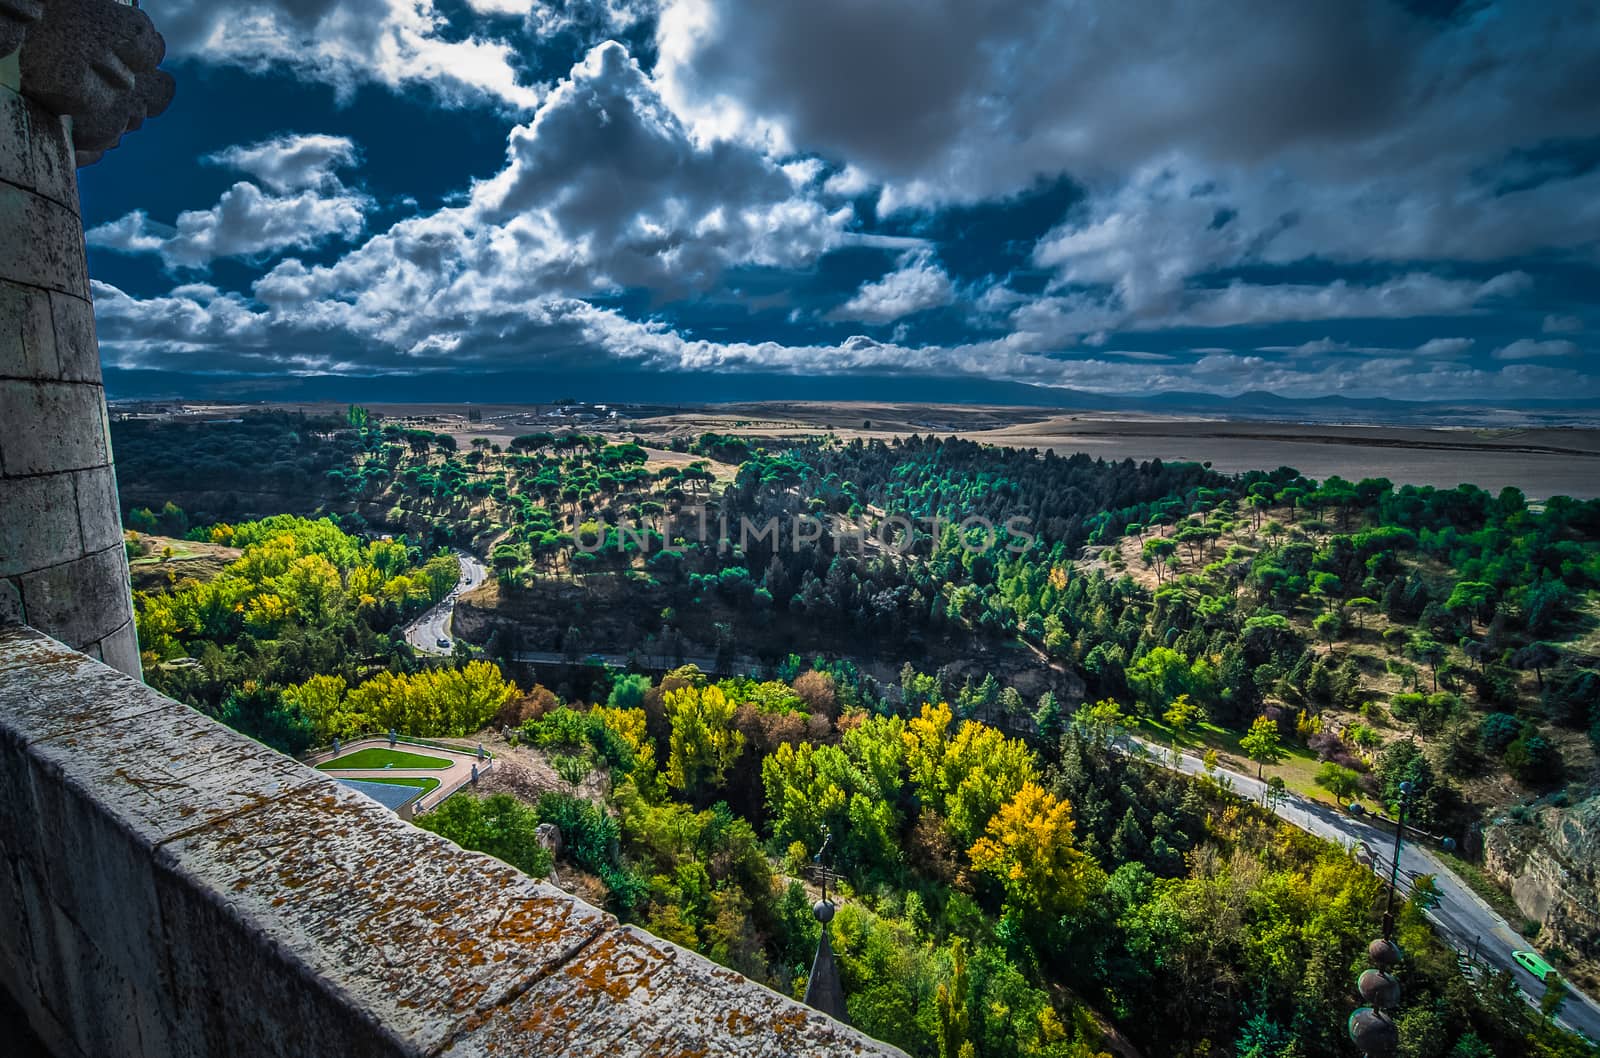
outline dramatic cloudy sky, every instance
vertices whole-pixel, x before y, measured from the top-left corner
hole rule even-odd
[[[762,378],[782,396],[782,380],[882,378],[1006,381],[1109,393],[1176,391],[1514,400],[1600,398],[1600,4],[1597,0],[1230,0],[1207,4],[1103,0],[147,0],[180,85],[176,104],[81,178],[103,353],[111,369],[250,376],[575,374]]]

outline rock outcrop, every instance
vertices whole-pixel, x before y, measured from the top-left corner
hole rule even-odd
[[[1522,913],[1543,925],[1543,941],[1555,943],[1573,955],[1588,960],[1600,959],[1600,793],[1568,807],[1547,806],[1536,811],[1529,821],[1499,823],[1488,829],[1485,841],[1485,865],[1491,876],[1508,887]]]

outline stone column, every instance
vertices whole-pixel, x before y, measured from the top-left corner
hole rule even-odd
[[[137,678],[140,668],[75,178],[76,166],[93,163],[148,115],[161,112],[172,97],[172,78],[157,69],[165,46],[143,11],[117,0],[0,0],[0,621],[20,620]]]

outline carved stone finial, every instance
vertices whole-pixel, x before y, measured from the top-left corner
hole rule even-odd
[[[43,10],[42,0],[0,0],[0,58],[9,55],[21,45],[31,23],[36,22],[42,16]]]
[[[165,56],[165,41],[142,10],[119,0],[43,0],[41,15],[25,28],[20,57],[22,93],[52,111],[72,118],[73,144],[80,167],[98,161],[105,151],[115,147],[125,132],[139,128],[147,117],[159,115],[170,104],[176,88],[172,76],[156,68]],[[39,9],[41,0],[0,0],[0,16],[9,10]]]

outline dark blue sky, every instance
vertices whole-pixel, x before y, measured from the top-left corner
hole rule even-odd
[[[1600,398],[1600,71],[1600,6],[1588,0],[1403,4],[1393,0],[1247,0],[1175,7],[1127,0],[1042,4],[962,0],[573,0],[149,0],[180,89],[174,106],[80,176],[104,356],[111,370],[167,372],[178,390],[196,376],[566,374],[747,376],[782,397],[782,378],[838,379],[838,396],[850,396],[852,377],[1025,384],[1124,394],[1176,391],[1516,402]]]

